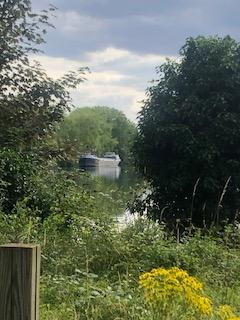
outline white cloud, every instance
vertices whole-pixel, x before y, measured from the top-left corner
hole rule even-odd
[[[89,60],[96,65],[96,64],[101,63],[107,63],[115,61],[129,57],[130,53],[129,51],[121,49],[117,49],[113,47],[109,47],[103,50],[92,52],[88,52],[87,55],[86,54],[88,60]]]
[[[115,62],[119,62],[123,61],[126,65],[130,64],[137,65],[141,64],[150,65],[163,63],[166,60],[167,56],[155,54],[138,54],[127,50],[114,48],[115,47],[109,47],[102,50],[87,53],[86,55],[87,59],[88,60],[94,65],[98,65],[99,63],[104,64],[102,63],[107,64]],[[174,58],[176,57],[171,57]]]
[[[144,98],[144,91],[137,90],[133,88],[119,85],[110,85],[104,86],[84,83],[78,90],[76,90],[72,93],[73,99],[76,106],[98,106],[96,105],[109,106],[118,109],[124,112],[127,116],[131,120],[135,121],[137,112],[139,111],[141,106],[137,103]]]
[[[119,82],[125,79],[131,79],[131,77],[127,75],[119,73],[115,71],[111,70],[107,71],[97,72],[90,73],[89,78],[88,76],[88,81],[100,85]]]
[[[110,47],[99,51],[86,53],[83,58],[79,58],[79,60],[74,60],[63,58],[58,58],[42,55],[31,57],[40,62],[50,76],[54,78],[59,78],[70,69],[77,70],[79,67],[88,66],[92,72],[87,77],[87,81],[81,85],[77,89],[72,92],[73,101],[76,106],[90,106],[103,105],[113,107],[122,110],[131,120],[135,120],[137,113],[141,107],[140,101],[144,100],[145,94],[145,90],[148,85],[148,81],[156,77],[154,70],[156,66],[161,64],[166,60],[166,56],[149,54],[142,55],[126,50],[124,50]]]
[[[94,33],[99,30],[103,28],[106,24],[104,20],[92,17],[93,16],[82,15],[75,11],[67,11],[63,12],[59,11],[57,17],[57,29],[69,34],[76,33],[80,35],[84,34],[86,36],[89,32]]]

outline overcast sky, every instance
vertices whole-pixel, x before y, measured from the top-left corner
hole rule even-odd
[[[50,2],[58,8],[57,17],[52,19],[56,29],[50,29],[46,38],[47,43],[44,47],[45,55],[35,57],[43,64],[49,74],[55,77],[60,76],[69,69],[75,69],[81,66],[88,66],[91,71],[87,81],[72,93],[75,106],[90,106],[103,105],[113,107],[121,110],[133,121],[141,107],[141,103],[150,80],[156,78],[155,67],[164,62],[167,56],[173,58],[178,56],[178,52],[187,37],[201,35],[217,35],[224,36],[228,34],[238,41],[240,40],[240,0],[91,0],[33,0],[33,6],[35,10],[45,9]]]

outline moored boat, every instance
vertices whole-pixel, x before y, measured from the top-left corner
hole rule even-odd
[[[97,156],[90,153],[87,153],[81,156],[79,160],[79,165],[82,167],[96,167],[101,166],[110,167],[114,167],[118,166],[121,161],[121,160],[118,154],[116,154],[113,152],[106,152],[103,157],[97,157]]]

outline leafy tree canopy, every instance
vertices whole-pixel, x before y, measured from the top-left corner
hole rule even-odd
[[[180,49],[180,61],[168,61],[158,68],[159,79],[147,91],[148,97],[139,115],[139,133],[135,143],[136,164],[145,177],[152,182],[153,192],[146,200],[141,209],[148,207],[148,213],[156,219],[164,218],[171,221],[177,218],[193,220],[196,224],[201,225],[205,222],[215,222],[228,218],[233,219],[240,208],[239,198],[240,178],[240,44],[228,36],[224,38],[200,36],[196,38],[188,38],[185,45]]]
[[[38,141],[54,129],[56,123],[62,119],[65,111],[69,108],[71,99],[67,88],[75,87],[79,83],[83,81],[82,75],[85,71],[85,69],[78,70],[81,72],[70,72],[60,79],[56,80],[49,78],[38,63],[30,64],[28,54],[38,52],[38,45],[44,42],[44,36],[47,27],[52,26],[49,22],[50,13],[56,9],[52,7],[39,13],[34,13],[31,8],[31,2],[28,0],[4,0],[0,2],[0,115],[0,146],[11,146],[23,149],[31,146],[34,142]]]
[[[57,134],[57,138],[59,146],[64,149],[68,156],[69,157],[76,160],[79,153],[90,151],[101,155],[107,151],[114,151],[120,154],[120,157],[125,161],[127,161],[130,155],[130,148],[133,141],[136,130],[135,125],[129,121],[121,111],[112,108],[104,107],[86,107],[82,108],[79,108],[71,112],[65,119],[61,125]]]
[[[43,43],[46,32],[46,28],[52,26],[49,22],[51,13],[56,10],[51,5],[48,10],[44,10],[39,13],[33,13],[30,0],[1,0],[0,5],[0,174],[0,204],[3,210],[7,212],[11,211],[19,199],[23,198],[28,192],[31,183],[30,178],[38,169],[40,157],[39,147],[55,129],[57,123],[61,121],[71,104],[71,98],[68,89],[75,87],[84,80],[83,75],[87,69],[81,69],[76,72],[69,72],[60,79],[54,80],[47,76],[38,63],[30,63],[29,54],[39,52],[38,46]]]

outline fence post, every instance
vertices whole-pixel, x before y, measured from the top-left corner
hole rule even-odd
[[[10,244],[6,245],[0,246],[0,320],[39,320],[39,289],[40,267],[40,248],[38,245],[18,244]]]

